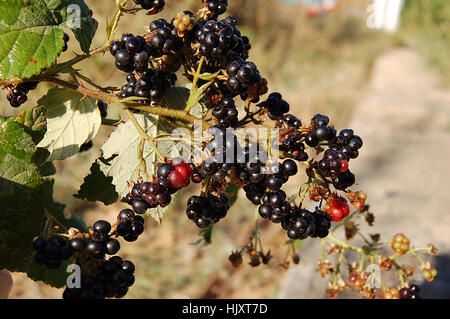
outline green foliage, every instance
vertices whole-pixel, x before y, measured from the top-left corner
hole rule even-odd
[[[36,0],[32,1],[18,0],[5,0],[0,3],[0,40],[2,44],[0,48],[0,79],[9,79],[13,77],[28,78],[41,72],[42,69],[47,68],[55,62],[56,58],[61,52],[64,45],[62,26],[72,28],[83,50],[87,52],[98,24],[86,14],[88,9],[83,0]],[[67,7],[71,3],[79,6],[81,10],[81,17],[80,29],[69,23],[71,16],[67,14]]]
[[[53,88],[48,91],[47,95],[41,98],[38,102],[39,105],[45,107],[45,116],[47,120],[47,131],[38,146],[45,148],[51,153],[47,160],[64,159],[78,153],[80,146],[85,143],[93,139],[96,135],[101,124],[101,117],[95,99],[91,97],[85,97],[80,93],[64,89]]]
[[[235,203],[238,197],[239,190],[241,189],[241,186],[232,183],[228,183],[227,187],[225,188],[225,192],[228,194],[230,199],[229,202],[230,207]]]
[[[426,57],[430,64],[438,69],[446,85],[450,86],[450,31],[450,2],[446,0],[406,0],[402,15],[402,25],[400,35],[403,41]]]
[[[105,176],[105,174],[100,170],[100,166],[96,161],[91,165],[90,174],[85,177],[83,183],[80,187],[78,193],[74,195],[76,198],[83,199],[95,202],[96,201],[102,201],[105,205],[109,205],[117,201],[118,195],[112,182],[113,178]]]
[[[44,195],[47,188],[39,172],[38,166],[33,162],[34,154],[36,148],[31,135],[26,132],[31,131],[37,122],[30,121],[31,127],[25,127],[14,118],[6,120],[0,118],[0,133],[2,137],[0,144],[0,205],[2,209],[0,223],[0,268],[5,268],[12,271],[20,271],[29,273],[36,280],[42,280],[54,286],[62,286],[64,282],[60,280],[65,276],[61,274],[64,270],[55,271],[50,274],[33,264],[32,243],[33,238],[40,234],[45,221],[45,207],[42,200],[49,197]]]

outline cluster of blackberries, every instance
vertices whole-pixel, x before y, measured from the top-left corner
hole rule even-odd
[[[283,184],[287,182],[289,177],[295,175],[298,171],[297,164],[291,159],[286,159],[281,165],[278,163],[273,164],[269,169],[269,173],[266,180],[266,186],[271,190],[275,191],[281,188]]]
[[[322,159],[318,162],[318,167],[321,173],[326,177],[331,177],[334,187],[339,190],[344,190],[351,186],[355,183],[355,178],[354,174],[350,172],[348,168],[349,164],[347,155],[342,151],[335,149],[331,148],[326,150],[324,154]]]
[[[408,288],[402,288],[399,292],[399,298],[402,299],[421,299],[420,292],[421,290],[419,286],[415,285],[412,285]]]
[[[150,31],[151,33],[150,44],[152,48],[152,52],[149,56],[156,57],[161,57],[161,56],[179,52],[182,49],[183,43],[181,39],[178,35],[178,32],[174,25],[173,25],[164,19],[158,19],[150,23]]]
[[[216,196],[212,194],[199,196],[193,196],[188,199],[187,206],[186,214],[189,219],[194,221],[196,225],[200,228],[204,228],[212,224],[217,223],[221,219],[225,217],[229,208],[229,196],[225,193],[220,193],[220,195]]]
[[[332,181],[335,188],[339,190],[344,190],[349,187],[353,185],[355,182],[355,175],[348,170],[348,169],[345,171],[340,173],[335,177],[334,177]]]
[[[165,3],[165,1],[163,0],[133,0],[135,4],[140,5],[143,9],[148,10],[153,9],[158,12],[164,9]]]
[[[323,158],[319,162],[319,167],[323,175],[327,177],[333,177],[339,174],[339,173],[344,172],[348,169],[348,165],[347,156],[341,151],[333,149],[329,149],[324,152]]]
[[[308,160],[308,155],[305,151],[305,146],[303,142],[301,142],[302,136],[297,127],[292,127],[287,134],[280,141],[279,150],[288,154],[293,158],[298,161],[304,161]]]
[[[64,52],[68,49],[68,45],[67,44],[69,40],[70,39],[68,34],[66,33],[63,34],[64,45],[62,49],[63,53]]]
[[[282,99],[282,95],[278,92],[274,92],[269,95],[266,101],[262,102],[258,106],[267,108],[269,111],[269,117],[273,120],[277,120],[281,118],[284,114],[289,112],[290,108],[289,103]],[[292,124],[300,124],[301,127],[301,122],[292,115],[286,118],[293,127],[296,127]]]
[[[93,229],[89,239],[79,238],[75,238],[71,239],[69,243],[73,250],[77,252],[82,252],[84,249],[91,256],[94,258],[101,259],[106,255],[104,254],[112,255],[116,254],[120,249],[120,244],[118,240],[110,237],[109,233],[111,230],[111,225],[108,221],[100,220],[93,224]]]
[[[121,87],[120,98],[124,98],[132,96],[140,97],[145,99],[136,101],[139,103],[144,104],[150,104],[150,101],[156,102],[160,100],[169,89],[169,88],[175,84],[177,78],[175,74],[147,68],[141,73],[139,79],[132,73],[127,74],[127,84]]]
[[[32,90],[36,89],[38,82],[37,82],[31,81],[33,82],[23,82],[17,85],[9,91],[7,95],[7,99],[12,107],[18,107],[23,104],[27,101],[27,95],[30,90]]]
[[[314,212],[311,212],[305,209],[301,209],[295,206],[290,213],[282,219],[281,224],[283,229],[287,231],[287,234],[290,239],[304,239],[308,237],[316,237],[323,238],[327,236],[331,225],[331,217],[327,214],[322,211],[318,210]]]
[[[196,31],[196,39],[199,43],[199,53],[210,60],[219,61],[219,66],[226,67],[233,59],[241,58],[245,61],[248,57],[248,52],[251,47],[248,37],[242,36],[237,26],[237,19],[234,17],[229,17],[220,21],[209,20]]]
[[[231,163],[244,162],[240,158],[244,155],[244,151],[239,142],[235,134],[229,129],[216,125],[208,129],[208,133],[215,137],[206,145],[204,149],[209,152],[214,156],[206,161],[213,161],[218,164],[227,163]]]
[[[258,85],[262,78],[258,69],[255,63],[251,62],[245,62],[241,59],[237,59],[231,63],[227,66],[227,72],[229,76],[227,83],[227,89],[233,94],[245,94],[249,87]]]
[[[208,10],[215,14],[216,16],[219,15],[223,14],[227,10],[228,2],[227,0],[202,0],[203,3],[207,5]]]
[[[235,167],[235,174],[243,184],[256,183],[262,182],[264,185],[267,172],[266,164],[268,160],[268,156],[267,152],[263,149],[259,149],[255,143],[250,145],[246,145],[238,155],[238,159],[237,163]]]
[[[313,126],[312,130],[308,134],[305,138],[305,143],[309,146],[314,147],[318,146],[320,142],[325,141],[333,141],[336,136],[336,130],[331,126],[327,126],[329,122],[329,119],[326,115],[317,114],[312,118],[311,122]]]
[[[295,128],[297,129],[301,128],[302,124],[301,120],[292,114],[286,114],[279,120],[283,123],[286,123],[287,126],[291,128]],[[271,112],[272,114],[275,112]]]
[[[284,217],[288,215],[291,211],[291,207],[290,203],[286,199],[286,194],[283,190],[279,190],[274,192],[267,192],[262,196],[262,200],[263,204],[259,206],[258,210],[259,214],[262,218],[267,219],[275,223],[281,223]]]
[[[96,266],[95,272],[91,275],[81,275],[81,287],[77,288],[76,287],[72,288],[66,287],[63,293],[63,299],[101,299],[113,297],[118,298],[122,298],[127,294],[128,288],[134,284],[135,280],[134,274],[135,268],[134,264],[131,261],[125,260],[118,256],[113,256],[108,260]]]
[[[348,159],[354,159],[358,157],[359,153],[359,149],[363,146],[363,142],[361,138],[357,135],[355,135],[353,129],[345,129],[340,131],[339,135],[337,136],[330,147],[330,148],[340,150],[346,155]]]
[[[116,232],[118,236],[122,236],[125,241],[129,242],[133,242],[137,240],[140,235],[144,232],[144,218],[135,214],[132,209],[125,209],[121,211],[117,217],[119,223],[117,225]]]
[[[38,237],[34,239],[33,244],[33,248],[36,252],[35,259],[36,263],[40,265],[46,265],[50,269],[58,269],[61,265],[62,261],[68,260],[73,254],[73,250],[71,246],[67,244],[67,239],[60,236],[56,236],[49,240],[42,237]]]
[[[227,175],[229,170],[232,168],[232,164],[228,163],[216,162],[214,157],[213,157],[201,163],[203,164],[198,168],[197,173],[201,180],[207,179],[209,178],[213,185],[211,186],[220,185],[224,181]]]
[[[154,51],[153,47],[141,36],[135,36],[129,33],[122,34],[121,41],[113,41],[110,47],[110,52],[115,58],[115,66],[120,70],[126,72],[131,72],[135,70],[140,71],[147,70],[149,58],[153,55]]]
[[[191,177],[193,176],[194,169],[193,165],[185,163],[181,158],[174,158],[171,163],[164,163],[158,167],[157,172],[158,180],[155,182],[145,182],[141,184],[135,184],[130,193],[126,195],[126,200],[137,214],[144,214],[148,209],[158,207],[156,206],[165,207],[171,202],[171,195],[175,193],[176,191],[189,185]]]
[[[244,186],[243,187],[243,191],[244,190],[248,199],[249,200],[255,205],[260,205],[262,200],[262,198],[266,191],[266,186],[264,182],[264,181],[260,182],[252,182]]]
[[[219,105],[218,105],[212,110],[212,114],[218,121],[218,126],[224,128],[236,125],[238,120],[238,111],[232,98],[224,97]]]

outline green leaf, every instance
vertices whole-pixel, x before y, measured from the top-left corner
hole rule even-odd
[[[34,107],[24,111],[18,115],[15,119],[15,121],[30,129],[33,132],[42,134],[36,135],[37,139],[41,140],[46,130],[46,121],[45,117],[44,112],[45,111],[43,107]]]
[[[239,189],[240,191],[241,187],[242,186],[231,183],[228,183],[227,188],[226,186],[225,191],[229,196],[229,203],[230,207],[235,203],[238,197]]]
[[[26,133],[24,127],[20,124],[12,120],[5,121],[0,119],[0,132],[1,136],[0,145],[0,176],[14,182],[30,187],[38,187],[42,182],[38,168],[33,162],[33,158],[36,148],[30,135]]]
[[[40,194],[36,186],[32,187],[26,186],[5,177],[3,170],[0,173],[0,205],[2,208],[0,222],[0,236],[1,240],[0,249],[0,269],[6,268],[11,271],[18,271],[27,272],[33,259],[32,248],[32,241],[35,236],[39,235],[43,222],[43,211],[40,202]],[[31,185],[32,179],[27,184]],[[25,183],[27,181],[21,180]]]
[[[38,168],[33,161],[36,148],[31,135],[32,129],[23,125],[32,123],[25,121],[21,123],[16,121],[25,118],[22,117],[5,120],[0,118],[0,133],[2,137],[0,144],[0,205],[1,209],[0,228],[0,269],[6,268],[11,271],[18,271],[27,273],[33,280],[41,280],[56,287],[62,287],[68,274],[64,272],[66,268],[51,271],[35,264],[32,249],[32,239],[40,234],[46,219],[46,211],[54,213],[56,219],[67,227],[75,225],[79,226],[74,219],[61,218],[64,205],[53,202],[52,195],[52,189],[53,182],[45,183],[39,174]],[[39,127],[30,124],[31,128]]]
[[[112,181],[119,196],[123,198],[129,193],[128,182],[137,181],[137,173],[141,163],[138,159],[138,148],[142,139],[131,120],[124,123],[121,123],[102,147],[103,157],[108,158],[114,157],[106,163],[100,160],[100,170],[108,177],[112,177]],[[171,133],[168,126],[156,116],[146,113],[133,114],[137,121],[149,137],[155,137],[161,134]],[[153,148],[147,141],[143,150],[143,158],[149,175],[155,175],[155,163],[159,160]],[[171,139],[157,142],[157,147],[162,156],[175,157],[180,155],[177,145]],[[167,210],[159,208],[147,212],[159,222]]]
[[[83,183],[80,187],[78,193],[74,195],[74,197],[91,201],[102,201],[105,205],[109,205],[117,201],[118,195],[112,182],[113,178],[105,176],[105,174],[100,170],[100,166],[96,161],[91,165],[90,174],[85,177]]]
[[[66,283],[67,278],[71,273],[66,272],[67,266],[74,262],[70,259],[62,263],[59,269],[55,270],[48,269],[47,267],[37,264],[33,258],[33,260],[30,265],[29,269],[27,273],[28,277],[35,281],[42,281],[47,284],[53,287],[60,288],[64,287]]]
[[[163,97],[160,103],[161,106],[167,108],[179,110],[184,110],[187,105],[190,93],[190,89],[185,87],[171,87],[168,91]],[[207,109],[204,102],[200,100],[200,102],[196,104],[190,109],[189,113],[194,116],[198,118],[202,118]]]
[[[43,186],[43,190],[42,201],[45,209],[60,223],[68,229],[72,227],[76,228],[83,232],[87,232],[88,229],[86,225],[83,220],[64,211],[65,205],[61,203],[55,202],[53,199],[53,192],[54,180],[52,179],[46,181]]]
[[[48,91],[47,95],[41,98],[38,102],[39,105],[45,107],[45,116],[47,120],[47,130],[43,138],[37,146],[45,148],[51,153],[47,160],[64,159],[78,153],[80,146],[85,143],[93,139],[96,135],[101,124],[101,115],[94,98],[89,97],[85,97],[80,93],[68,90],[56,88],[53,88]]]
[[[9,79],[16,76],[20,78],[28,78],[41,72],[42,69],[47,68],[55,62],[57,57],[62,51],[64,44],[62,27],[68,27],[74,32],[82,48],[86,52],[89,48],[90,43],[97,27],[97,23],[87,15],[87,7],[83,0],[6,0],[0,2],[0,79]],[[66,11],[69,4],[78,5],[80,9],[80,28],[73,24],[71,13]]]
[[[203,242],[203,246],[205,246],[211,244],[213,225],[209,225],[208,227],[200,231],[200,236],[202,236]]]

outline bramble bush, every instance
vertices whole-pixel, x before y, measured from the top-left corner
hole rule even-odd
[[[170,21],[154,18],[140,36],[129,33],[115,36],[122,15],[137,14],[156,15],[164,9],[165,0],[116,0],[117,11],[106,26],[107,43],[91,51],[90,46],[98,25],[92,12],[82,0],[8,0],[0,3],[0,83],[8,92],[7,99],[13,108],[27,102],[27,94],[44,81],[54,86],[30,108],[13,117],[0,117],[0,196],[2,212],[0,223],[0,268],[27,273],[30,278],[58,287],[66,285],[68,264],[76,264],[81,272],[81,286],[67,286],[62,296],[67,299],[86,298],[124,297],[134,282],[135,265],[117,255],[123,242],[135,242],[144,231],[144,217],[150,216],[158,222],[163,219],[174,196],[191,183],[201,184],[201,193],[187,199],[186,216],[198,227],[205,243],[210,243],[212,227],[229,213],[241,187],[255,208],[255,230],[242,248],[230,254],[229,259],[234,267],[241,266],[246,255],[252,268],[269,263],[273,255],[263,249],[257,219],[265,219],[281,226],[286,237],[288,253],[294,264],[299,264],[298,243],[309,237],[322,241],[322,255],[317,270],[323,277],[333,276],[326,294],[334,298],[345,289],[354,289],[366,298],[420,298],[420,288],[408,280],[418,267],[426,280],[433,281],[437,271],[418,253],[437,254],[433,244],[423,248],[412,247],[408,238],[399,232],[391,241],[382,242],[376,233],[367,237],[360,232],[358,225],[360,221],[373,225],[374,217],[366,203],[367,195],[360,190],[351,190],[357,178],[349,169],[363,147],[363,140],[351,129],[336,130],[326,115],[316,114],[306,123],[290,113],[290,105],[279,92],[269,92],[268,83],[254,62],[249,61],[250,41],[238,28],[238,19],[232,16],[222,17],[228,6],[227,0],[202,0],[199,12],[181,11]],[[102,147],[102,156],[95,161],[75,197],[90,201],[101,201],[107,206],[121,199],[131,207],[120,211],[114,221],[99,220],[89,227],[78,217],[66,218],[64,212],[65,205],[54,201],[52,176],[57,172],[52,163],[88,150],[101,125],[115,126],[114,130]],[[96,83],[77,68],[78,63],[98,54],[108,54],[118,70],[124,72],[124,85],[119,88]],[[377,264],[381,270],[398,272],[399,286],[390,287],[383,284],[381,276],[366,271],[369,264]],[[83,53],[64,62],[58,58],[70,42],[69,29],[75,37]],[[305,174],[306,180],[295,194],[287,195],[282,188],[294,175]],[[118,106],[124,115],[119,119],[106,118],[110,105]],[[399,259],[404,255],[414,256],[419,266],[399,264]],[[355,235],[365,239],[362,248],[349,243]],[[179,75],[190,81],[188,86],[176,86]],[[335,231],[345,231],[346,242],[335,236]],[[304,207],[305,196],[315,203],[313,208]],[[388,256],[381,254],[389,245],[394,253]],[[344,276],[344,265],[348,267],[348,278]]]

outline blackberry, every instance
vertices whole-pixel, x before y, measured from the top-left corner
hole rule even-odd
[[[147,10],[151,10],[152,9],[156,12],[158,12],[164,9],[165,5],[165,1],[163,0],[133,0],[135,4],[140,5],[143,9]]]
[[[319,162],[319,168],[323,175],[327,177],[332,177],[336,176],[340,173],[346,171],[348,167],[347,156],[341,151],[333,149],[329,149],[324,153],[323,157]]]
[[[224,14],[227,9],[228,5],[228,1],[226,0],[202,0],[202,2],[204,5],[204,6],[208,8],[208,10],[214,14],[214,17],[217,17],[219,15]]]
[[[102,118],[106,118],[107,114],[107,111],[108,103],[100,99],[97,99],[97,106],[100,112]]]
[[[399,295],[400,299],[422,299],[420,295],[420,287],[416,285],[412,285],[408,288],[403,288],[399,291]]]
[[[41,237],[35,238],[33,242],[33,249],[36,253],[35,258],[35,262],[40,265],[44,265],[50,269],[58,269],[63,261],[68,260],[73,254],[73,248],[71,245],[67,245],[67,238],[56,236],[51,239],[47,240]]]
[[[316,228],[315,233],[311,236],[314,237],[324,238],[328,236],[329,230],[331,226],[331,216],[328,214],[320,210],[316,210],[313,214],[313,215],[315,219],[315,224]]]
[[[218,105],[213,109],[212,114],[218,121],[218,127],[225,128],[236,125],[238,120],[238,111],[236,107],[233,99],[225,96],[222,100],[220,105]]]
[[[332,181],[335,188],[339,190],[344,190],[349,187],[353,185],[355,182],[355,175],[348,170],[346,170],[346,171],[339,174],[335,177],[334,177]]]
[[[167,73],[162,71],[154,70],[148,68],[143,71],[138,79],[134,74],[131,73],[127,75],[127,79],[128,83],[121,88],[120,97],[122,99],[127,97],[134,96],[146,99],[143,100],[138,100],[137,103],[149,105],[151,101],[154,102],[160,101],[169,88],[174,85],[177,79],[176,75],[173,73]]]
[[[289,112],[290,108],[289,103],[282,99],[282,95],[278,92],[274,92],[269,95],[266,101],[262,102],[258,106],[267,108],[269,112],[269,117],[273,120],[277,120],[281,118],[284,114]],[[292,116],[288,118],[289,123],[293,124],[296,118]],[[298,124],[298,118],[296,124],[301,126],[301,122]]]
[[[288,215],[291,211],[291,207],[290,203],[286,200],[286,196],[285,192],[281,190],[278,190],[274,192],[266,192],[262,197],[262,205],[258,209],[260,216],[266,219],[268,219],[275,223],[281,223],[284,217]]]
[[[62,52],[64,52],[68,49],[68,45],[67,44],[70,38],[68,34],[66,33],[63,34],[64,45],[62,49]]]
[[[227,84],[227,88],[231,93],[238,94],[244,94],[250,86],[256,86],[261,80],[261,76],[257,67],[253,62],[244,62],[241,58],[228,65],[227,70],[229,77]]]
[[[132,35],[134,34],[124,33],[120,41],[114,41],[110,46],[110,52],[115,58],[115,66],[120,70],[126,72],[131,72],[135,70],[140,71],[147,69],[149,59],[155,51],[150,44],[141,36],[136,36]]]
[[[311,130],[305,138],[305,143],[309,146],[314,147],[318,146],[320,142],[324,141],[328,141],[330,142],[334,140],[336,136],[336,131],[333,126],[328,126],[329,121],[328,117],[320,114],[316,114],[311,121],[312,126],[313,126]]]
[[[7,95],[7,99],[12,107],[18,107],[25,103],[27,100],[27,95],[29,91],[36,89],[38,82],[34,81],[30,81],[32,82],[24,82],[17,84],[14,88],[10,89]]]
[[[286,114],[279,120],[282,122],[286,123],[288,127],[292,127],[298,129],[302,126],[302,123],[300,119],[291,114]]]
[[[139,236],[143,233],[144,229],[144,219],[140,216],[134,215],[134,212],[129,209],[125,209],[120,212],[118,216],[119,222],[117,226],[116,231],[117,235],[121,236],[127,241],[133,241],[137,240]]]
[[[183,44],[181,39],[178,35],[177,28],[176,30],[175,26],[168,22],[164,19],[160,19],[153,21],[150,25],[150,32],[149,43],[152,49],[150,56],[158,58],[165,55],[177,54],[182,48]]]
[[[301,141],[302,137],[299,131],[291,127],[289,134],[280,139],[279,150],[287,153],[294,159],[298,161],[304,161],[308,160],[308,155],[305,151],[305,145]]]
[[[205,65],[205,71],[214,72],[221,68],[226,68],[231,62],[241,58],[244,62],[248,57],[248,53],[251,47],[248,37],[240,35],[241,33],[237,27],[237,20],[228,18],[220,21],[210,20],[198,29],[195,35],[195,40],[198,41],[199,47],[199,53],[207,58],[209,63]]]
[[[304,239],[315,234],[316,230],[315,219],[312,213],[307,210],[295,207],[287,216],[283,217],[281,224],[282,228],[287,231],[287,234],[290,239]]]
[[[363,146],[363,142],[361,138],[357,135],[355,135],[353,130],[349,129],[345,129],[340,131],[339,135],[334,139],[333,144],[329,147],[335,149],[340,150],[346,154],[349,159],[354,159],[358,157],[359,153],[359,149]]]
[[[122,261],[122,258],[115,256],[107,260],[103,260],[97,263],[95,268],[94,275],[90,275],[82,274],[80,288],[72,288],[66,287],[63,293],[63,299],[103,299],[106,297],[112,297],[121,298],[125,296],[129,289],[135,282],[134,271],[134,264],[130,261]]]
[[[193,196],[188,199],[187,206],[186,214],[189,219],[194,221],[196,225],[200,228],[205,228],[211,224],[217,223],[221,219],[225,217],[229,208],[229,198],[226,193],[222,193],[218,196],[212,195],[213,194],[198,196]]]

